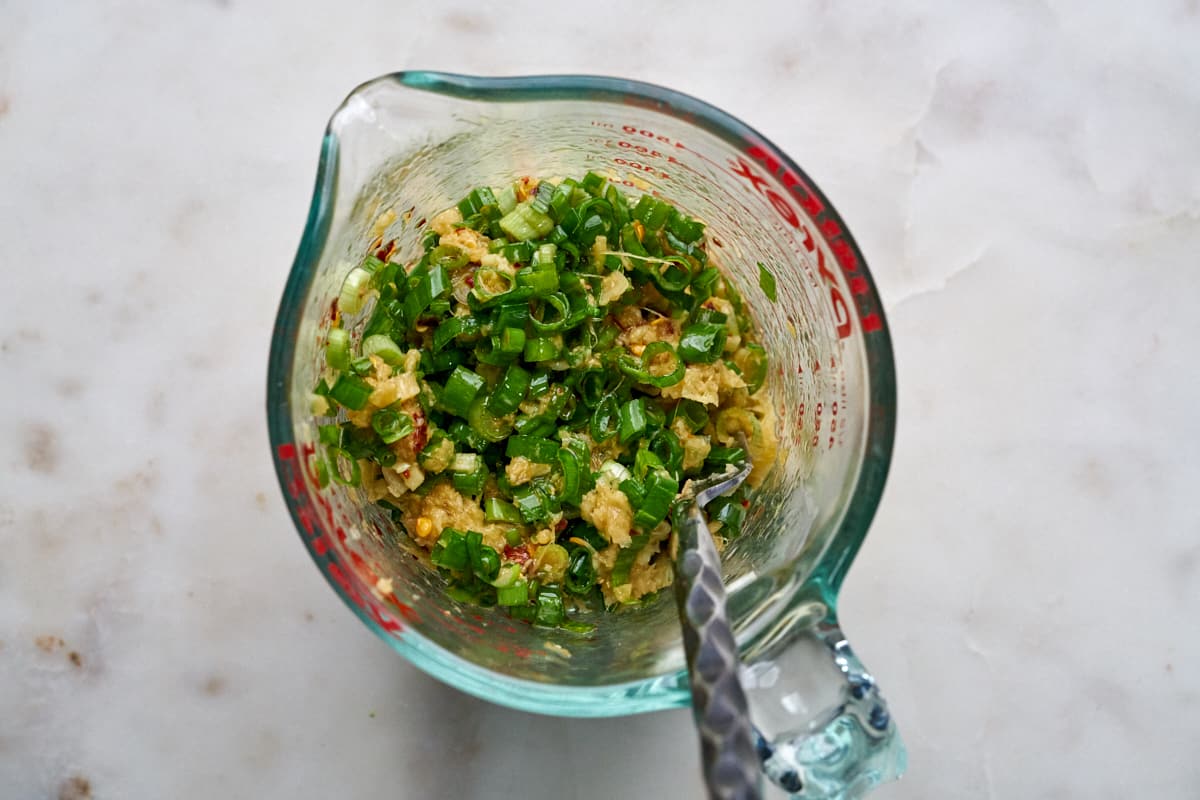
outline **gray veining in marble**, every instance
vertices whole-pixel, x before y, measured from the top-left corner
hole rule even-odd
[[[486,73],[615,72],[693,92],[749,121],[794,156],[823,187],[855,231],[886,299],[897,352],[901,415],[892,476],[872,533],[844,588],[841,617],[860,654],[880,679],[910,749],[910,774],[876,798],[1194,798],[1200,779],[1195,751],[1200,713],[1200,470],[1195,298],[1200,296],[1200,6],[1193,0],[1147,3],[738,3],[736,15],[657,2],[602,4],[602,15],[518,0],[485,9],[449,3],[181,2],[44,3],[0,0],[0,378],[0,797],[24,798],[673,797],[699,793],[696,746],[685,711],[603,722],[538,718],[473,701],[417,672],[352,619],[305,556],[282,506],[268,455],[262,407],[266,353],[276,302],[305,218],[320,134],[329,112],[358,81],[406,66]],[[534,17],[555,32],[532,36]]]

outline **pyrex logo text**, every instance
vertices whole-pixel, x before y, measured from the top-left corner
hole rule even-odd
[[[739,157],[729,164],[734,175],[746,179],[754,190],[767,199],[784,222],[801,233],[805,250],[816,255],[818,273],[827,286],[838,337],[842,339],[849,337],[852,331],[851,310],[842,292],[835,274],[827,267],[823,248],[819,248],[812,233],[789,201],[769,186],[767,179],[757,172],[745,159]],[[806,214],[815,221],[824,209],[823,203],[799,178],[762,147],[755,145],[747,149],[747,155],[759,162],[772,174],[776,176],[796,199]],[[830,218],[820,224],[820,229],[845,276],[852,295],[862,296],[867,294],[869,287],[865,278],[859,273],[858,260],[853,250],[843,236],[844,232],[836,220]],[[860,323],[865,334],[882,328],[880,316],[872,311],[860,312]]]

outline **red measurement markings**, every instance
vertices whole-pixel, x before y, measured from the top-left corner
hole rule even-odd
[[[301,469],[305,470],[312,485],[316,485],[315,448],[311,443],[302,445],[299,449],[292,442],[278,446],[276,454],[285,476],[285,485],[303,530],[309,536],[319,565],[350,602],[362,611],[383,630],[395,636],[402,634],[405,623],[416,624],[422,621],[420,612],[389,593],[382,602],[369,590],[379,578],[358,552],[349,551],[350,568],[338,561],[339,551],[332,545],[335,540],[345,545],[349,538],[344,527],[338,524],[334,507],[322,493],[308,490]],[[458,628],[471,635],[482,636],[487,630],[454,614],[436,616],[448,628]],[[496,645],[498,650],[527,660],[535,653],[546,655],[544,651],[534,651],[524,647]],[[472,615],[476,623],[484,620],[478,615]]]
[[[535,651],[527,647],[518,645],[513,645],[503,642],[498,642],[494,644],[494,649],[502,653],[511,654],[523,660],[527,660],[532,657]],[[543,656],[547,655],[545,650],[537,650],[538,654]],[[511,628],[511,632],[516,632],[516,628]]]
[[[808,217],[813,220],[824,237],[848,284],[851,295],[858,298],[858,315],[863,333],[877,332],[883,325],[877,310],[871,307],[873,300],[869,295],[869,284],[860,270],[858,259],[839,222],[831,217],[819,220],[828,211],[820,198],[774,154],[760,145],[751,145],[745,154],[776,178]],[[766,199],[783,221],[802,235],[805,249],[816,254],[819,274],[827,285],[839,338],[847,338],[851,332],[850,308],[834,275],[826,265],[823,250],[816,247],[813,233],[802,220],[789,199],[772,188],[767,179],[746,159],[739,157],[728,165],[735,176],[746,180],[751,188]]]
[[[746,154],[752,161],[739,157],[725,165],[716,163],[700,152],[687,148],[682,142],[647,128],[626,124],[619,129],[630,138],[618,140],[616,146],[649,159],[662,158],[692,172],[697,171],[662,149],[633,141],[634,137],[641,137],[669,148],[686,151],[697,158],[747,181],[752,189],[767,200],[781,219],[802,236],[802,244],[807,252],[815,255],[819,275],[827,287],[839,338],[847,338],[852,334],[851,307],[835,274],[826,263],[825,251],[817,246],[816,237],[791,204],[796,202],[826,240],[830,252],[842,272],[851,296],[857,300],[855,309],[863,332],[870,333],[882,329],[882,320],[856,254],[839,222],[832,217],[820,197],[774,153],[762,145],[754,144],[747,148]],[[655,167],[617,158],[614,163],[668,178],[665,174],[656,173]],[[755,163],[773,176],[786,191],[787,196],[776,191],[756,168]],[[592,121],[593,126],[614,130],[610,122]],[[636,99],[626,102],[635,106],[652,107]],[[611,148],[614,143],[606,140],[605,145]],[[622,184],[633,185],[626,179]]]
[[[831,449],[840,444],[844,444],[844,425],[839,426],[839,419],[844,420],[846,405],[846,389],[844,381],[840,381],[840,401],[835,400],[827,407],[823,401],[819,401],[811,409],[813,413],[812,432],[809,442],[812,448],[818,448],[821,442],[822,430],[826,425],[829,435],[826,448]],[[802,432],[806,423],[805,414],[810,408],[804,402],[797,406],[796,428],[798,432]],[[819,368],[819,363],[813,365]]]
[[[647,158],[654,159],[666,159],[668,163],[677,164],[682,163],[673,155],[669,154],[664,154],[660,151],[643,145],[624,140],[618,140],[615,145],[621,149],[629,150]]]
[[[668,173],[658,170],[651,166],[642,164],[639,162],[631,161],[621,157],[617,157],[612,160],[615,164],[623,166],[650,174],[666,180],[671,179]]]
[[[633,136],[639,136],[647,138],[669,146],[681,149],[687,149],[681,142],[674,140],[667,136],[656,133],[650,130],[631,125],[623,125],[621,129],[624,133]]]
[[[672,153],[627,140],[615,140],[590,137],[589,141],[611,149],[619,149],[627,151],[631,154],[635,153],[648,159],[664,159],[667,163],[707,180],[710,176],[696,169],[686,161],[676,158]],[[721,170],[722,166],[689,149],[684,144],[648,130],[625,124],[622,131],[628,135],[644,136],[677,149],[676,152],[684,151],[705,161]],[[665,180],[670,180],[673,176],[650,165],[633,162],[622,161],[620,157],[614,157],[613,162],[619,165],[626,166],[653,174]],[[612,128],[611,124],[592,121],[593,126]],[[649,192],[656,197],[663,197],[657,190],[653,189]],[[623,181],[624,185],[631,186],[632,182]]]
[[[311,482],[316,484],[315,461],[315,447],[310,443],[304,444],[298,453],[295,444],[287,443],[277,447],[276,455],[285,479],[285,489],[293,501],[296,517],[305,533],[310,537],[313,550],[321,567],[352,603],[364,612],[384,630],[394,635],[400,634],[404,627],[363,585],[364,579],[374,585],[376,577],[357,552],[349,554],[355,570],[360,577],[356,579],[339,563],[330,533],[338,541],[344,543],[347,539],[346,531],[337,522],[332,504],[322,494],[309,492],[301,470],[306,471]],[[411,621],[420,618],[414,609],[396,600],[395,604],[402,616]]]

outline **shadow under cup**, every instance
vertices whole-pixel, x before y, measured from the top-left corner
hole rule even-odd
[[[670,590],[644,606],[595,616],[596,632],[582,635],[515,622],[501,610],[464,605],[448,598],[444,581],[414,556],[419,549],[356,489],[335,484],[319,490],[314,479],[316,423],[309,411],[311,391],[322,371],[324,337],[342,280],[367,252],[391,240],[404,263],[419,257],[425,221],[479,185],[501,186],[519,176],[558,178],[596,171],[630,194],[656,193],[707,224],[710,257],[732,280],[752,310],[771,363],[768,386],[776,415],[779,460],[755,494],[742,532],[724,552],[730,610],[745,660],[770,662],[801,629],[833,624],[837,589],[874,513],[889,461],[894,422],[894,385],[890,344],[875,291],[861,256],[836,213],[796,166],[753,130],[708,105],[657,87],[604,78],[480,79],[407,72],[373,81],[357,89],[334,115],[325,137],[311,214],[281,305],[271,353],[267,411],[279,475],[304,542],[331,582],[364,622],[406,657],[441,680],[483,698],[526,710],[572,716],[617,715],[683,705],[689,701],[678,620]],[[760,284],[760,264],[775,277],[777,296],[771,301]],[[358,337],[371,305],[345,324]]]

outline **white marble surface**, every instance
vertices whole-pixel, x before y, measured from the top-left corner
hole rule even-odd
[[[670,797],[698,794],[694,744],[685,712],[597,722],[534,718],[466,698],[416,671],[353,619],[306,557],[285,513],[268,455],[262,407],[265,362],[275,305],[305,218],[320,133],[329,112],[358,81],[406,66],[497,73],[572,71],[620,73],[688,90],[749,120],[805,165],[850,222],[882,288],[897,346],[901,419],[892,476],[874,528],[844,590],[843,620],[864,659],[880,678],[910,749],[910,774],[874,797],[1187,798],[1200,792],[1200,545],[1196,296],[1200,296],[1200,6],[1193,0],[1158,3],[738,3],[736,15],[670,10],[670,3],[593,4],[589,13],[512,0],[485,12],[450,3],[64,2],[0,1],[0,382],[0,794],[3,798]],[[531,36],[532,20],[548,15],[555,34]]]

